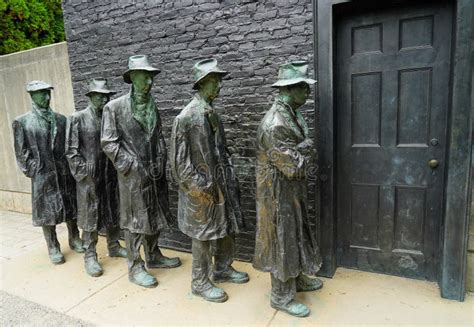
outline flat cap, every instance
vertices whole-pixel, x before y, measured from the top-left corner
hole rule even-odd
[[[38,80],[34,80],[34,81],[29,82],[26,87],[27,92],[33,92],[41,90],[49,90],[54,89],[52,86],[43,81]]]

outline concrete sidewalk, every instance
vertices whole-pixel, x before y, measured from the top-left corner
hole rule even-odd
[[[160,283],[156,289],[143,289],[128,282],[126,260],[106,257],[105,240],[100,238],[98,252],[105,274],[98,278],[89,277],[84,271],[82,256],[69,250],[65,226],[60,229],[59,235],[66,261],[65,265],[55,266],[50,264],[40,229],[31,226],[31,218],[27,215],[0,211],[1,262],[1,290],[19,298],[9,301],[2,301],[2,325],[23,324],[45,324],[45,320],[38,321],[15,319],[11,315],[17,314],[22,299],[45,307],[55,314],[67,316],[61,325],[81,325],[85,322],[97,325],[219,325],[269,326],[374,325],[474,325],[474,296],[467,296],[464,303],[440,299],[437,285],[433,283],[339,268],[333,279],[324,279],[325,285],[321,291],[298,294],[297,299],[310,306],[312,312],[309,318],[294,318],[269,307],[270,275],[255,271],[249,263],[235,262],[235,268],[249,272],[252,281],[244,285],[222,284],[230,298],[226,303],[220,304],[207,302],[193,296],[190,291],[191,265],[191,255],[168,250],[163,251],[168,255],[180,255],[184,265],[174,270],[151,270]]]

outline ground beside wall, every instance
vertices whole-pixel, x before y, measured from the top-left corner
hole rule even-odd
[[[255,143],[257,127],[264,114],[269,108],[276,94],[270,85],[277,80],[278,65],[293,60],[307,60],[311,65],[309,74],[313,75],[313,32],[311,0],[189,0],[173,1],[155,0],[146,2],[126,1],[110,1],[90,2],[64,1],[63,6],[76,107],[80,109],[85,106],[86,80],[95,77],[105,77],[111,81],[112,88],[122,94],[129,91],[129,86],[123,82],[122,75],[126,70],[128,57],[137,54],[149,55],[151,63],[163,71],[155,79],[152,91],[158,105],[162,119],[165,139],[169,140],[172,120],[192,98],[192,67],[199,59],[215,57],[222,68],[230,72],[223,82],[220,98],[215,101],[215,106],[222,114],[227,137],[242,190],[242,202],[248,230],[237,238],[237,252],[239,258],[249,260],[253,253],[255,234]],[[177,231],[163,236],[163,244],[180,249],[189,249],[189,239]],[[317,117],[312,100],[302,110],[316,140],[315,121]],[[311,218],[316,224],[315,200],[317,196],[312,182],[309,193]],[[170,196],[171,207],[176,210],[177,202],[176,186],[172,182]]]
[[[470,217],[469,238],[468,246],[467,263],[467,268],[466,289],[469,291],[474,292],[474,175],[471,182],[472,186],[471,194],[472,198],[471,207]]]
[[[68,115],[74,111],[74,105],[66,42],[55,44],[15,53],[8,55],[0,56],[0,156],[2,160],[2,169],[0,169],[0,209],[27,213],[31,213],[31,187],[30,180],[22,175],[21,171],[17,167],[14,151],[12,128],[12,123],[15,118],[31,110],[31,102],[30,97],[26,90],[26,84],[33,80],[42,80],[54,86],[52,94],[51,106],[53,110]]]

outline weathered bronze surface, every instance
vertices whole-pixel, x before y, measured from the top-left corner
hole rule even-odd
[[[221,78],[228,73],[218,68],[216,60],[207,59],[199,62],[194,66],[194,89],[199,90],[194,98],[174,120],[171,139],[171,161],[172,173],[179,186],[178,224],[181,231],[192,238],[193,266],[192,290],[194,294],[215,302],[223,302],[227,300],[227,295],[222,289],[215,287],[209,279],[212,262],[209,241],[216,240],[216,248],[213,278],[215,282],[228,282],[243,283],[248,281],[248,275],[234,270],[231,266],[234,249],[234,235],[245,227],[240,206],[240,191],[229,151],[227,147],[223,126],[219,116],[213,106],[213,100],[218,96],[221,85]]]
[[[111,161],[106,157],[100,145],[100,138],[102,111],[104,106],[114,92],[109,90],[105,79],[94,79],[89,82],[89,90],[86,94],[89,98],[89,104],[85,110],[77,111],[68,118],[66,137],[66,154],[71,172],[76,180],[78,211],[78,225],[83,231],[83,236],[85,251],[85,269],[88,274],[95,277],[102,275],[102,268],[97,259],[96,246],[98,239],[98,230],[105,229],[106,233],[109,256],[127,257],[126,250],[120,246],[118,239],[120,234],[119,219],[119,198],[117,174]]]
[[[256,244],[253,265],[256,269],[271,273],[272,283],[271,306],[295,316],[307,316],[310,312],[307,307],[294,301],[295,292],[313,290],[323,287],[320,280],[307,278],[304,274],[314,276],[319,270],[321,263],[319,251],[308,224],[307,209],[308,205],[306,176],[308,169],[308,161],[314,146],[308,132],[308,127],[299,109],[306,101],[310,92],[309,85],[316,82],[307,77],[307,62],[295,62],[280,66],[278,81],[272,86],[279,88],[279,93],[273,105],[263,118],[258,129],[257,140],[258,144],[257,161],[257,223]]]
[[[169,209],[168,194],[168,186],[165,172],[167,157],[165,141],[162,132],[161,120],[154,100],[150,94],[154,76],[160,71],[150,65],[146,56],[138,55],[129,58],[129,69],[124,75],[125,82],[132,84],[131,92],[107,103],[104,108],[102,120],[101,143],[103,150],[113,163],[118,173],[118,179],[120,194],[120,227],[126,230],[125,234],[128,254],[129,280],[144,287],[153,287],[157,285],[156,279],[146,271],[139,250],[142,243],[144,245],[147,267],[175,267],[181,264],[178,258],[167,258],[162,255],[158,246],[158,240],[159,232],[170,227],[174,219]]]
[[[32,99],[32,111],[16,118],[13,123],[14,143],[16,159],[19,167],[24,174],[32,180],[32,210],[33,226],[42,226],[48,247],[48,251],[52,262],[57,265],[65,262],[60,250],[60,246],[56,236],[55,225],[66,222],[68,226],[70,247],[77,252],[84,252],[76,223],[76,209],[75,182],[70,173],[64,152],[65,148],[66,116],[53,112],[49,105],[53,87],[42,81],[33,81],[27,84],[27,89]]]

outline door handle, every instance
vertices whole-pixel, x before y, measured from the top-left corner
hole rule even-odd
[[[435,159],[432,159],[428,161],[428,165],[429,165],[431,169],[436,169],[439,165],[439,161]]]

